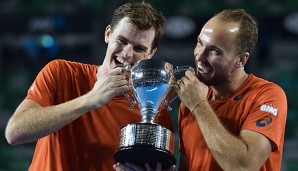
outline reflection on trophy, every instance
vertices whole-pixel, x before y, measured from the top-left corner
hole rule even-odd
[[[169,111],[171,109],[169,105],[174,99],[173,94],[173,90],[170,88],[173,80],[171,77],[180,72],[188,70],[194,71],[194,69],[188,66],[183,66],[173,69],[172,64],[163,61],[150,59],[151,60],[142,60],[135,66],[131,68],[131,79],[133,87],[132,92],[133,98],[126,93],[125,96],[131,101],[132,105],[130,108],[131,111],[135,104],[138,104],[140,108],[140,113],[142,118],[142,122],[129,124],[123,127],[120,131],[120,141],[118,149],[114,155],[114,159],[118,162],[124,164],[127,162],[133,163],[144,167],[144,163],[149,163],[153,169],[158,162],[162,164],[162,168],[166,169],[177,163],[173,154],[174,150],[174,142],[175,138],[173,133],[165,127],[158,124],[154,123],[155,116],[157,115],[159,107],[165,104]]]

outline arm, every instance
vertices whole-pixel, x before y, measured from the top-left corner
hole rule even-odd
[[[200,107],[195,109],[194,114],[201,130],[205,140],[213,156],[220,166],[225,170],[258,170],[264,163],[272,151],[270,141],[266,137],[259,133],[253,131],[247,130],[242,130],[238,138],[230,134],[221,123],[214,112],[210,106],[207,102],[203,102]]]
[[[21,103],[12,116],[9,120],[6,128],[5,135],[8,143],[13,144],[19,144],[34,141],[40,138],[56,131],[81,116],[85,113],[89,111],[100,107],[106,103],[112,98],[116,95],[120,93],[128,90],[127,81],[125,77],[121,74],[122,72],[121,68],[117,68],[106,74],[97,74],[97,80],[92,90],[84,95],[82,96],[67,102],[47,107],[43,107],[37,103],[31,100],[26,99]]]
[[[217,162],[224,170],[258,170],[264,163],[270,154],[271,150],[271,146],[270,142],[266,137],[259,133],[253,131],[245,130],[241,131],[239,137],[232,135],[224,126],[218,118],[216,113],[213,110],[207,101],[201,101],[207,97],[208,88],[202,83],[190,72],[186,72],[186,77],[184,77],[183,82],[179,85],[179,88],[175,88],[178,95],[184,105],[188,107],[192,111],[194,115],[209,149]],[[194,109],[195,103],[200,101],[199,106]]]

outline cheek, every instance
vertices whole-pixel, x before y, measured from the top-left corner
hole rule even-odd
[[[122,50],[122,46],[120,46],[117,42],[113,41],[109,41],[111,42],[108,44],[108,48],[111,52],[112,51],[118,52]]]
[[[133,63],[135,63],[142,60],[147,59],[145,56],[145,54],[134,54],[133,57]]]
[[[227,61],[221,65],[221,71],[220,72],[224,73],[222,74],[227,74],[232,73],[235,69],[235,63],[232,61]]]
[[[223,75],[229,72],[230,72],[230,67],[231,69],[232,65],[226,61],[218,61],[215,63],[213,63],[213,67],[215,71],[216,74]]]

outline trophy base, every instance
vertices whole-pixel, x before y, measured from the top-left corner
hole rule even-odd
[[[174,147],[174,134],[169,130],[163,126],[157,124],[151,123],[135,123],[133,124],[129,124],[124,127],[120,130],[120,139],[119,146],[118,150],[114,153],[114,159],[122,164],[129,162],[144,167],[145,162],[146,163],[150,164],[151,167],[155,169],[157,163],[161,163],[163,169],[166,169],[177,163],[173,155]]]
[[[176,164],[176,160],[174,156],[169,152],[166,150],[159,149],[152,147],[144,145],[135,145],[135,146],[119,148],[115,154],[114,155],[114,159],[118,162],[124,165],[127,161],[128,162],[135,164],[139,166],[145,167],[145,163],[148,163],[154,170],[156,167],[157,163],[161,163],[162,165],[162,170],[167,169]]]

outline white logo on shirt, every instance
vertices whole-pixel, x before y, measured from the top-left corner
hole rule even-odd
[[[262,106],[261,104],[260,110],[266,112],[268,112],[274,115],[275,116],[277,116],[278,112],[278,109],[276,107],[272,107],[272,105],[264,104]]]
[[[35,91],[35,89],[36,85],[34,84],[29,88],[28,93],[34,93]]]

